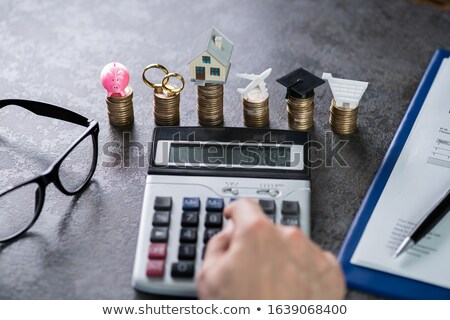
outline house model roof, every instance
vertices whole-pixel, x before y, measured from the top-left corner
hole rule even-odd
[[[230,60],[234,45],[224,34],[214,27],[211,28],[211,29],[204,33],[199,37],[194,40],[188,64],[193,60],[206,51],[207,52],[221,63],[224,67],[228,67],[230,63]],[[222,48],[220,49],[216,46],[214,40],[217,37],[222,37]]]

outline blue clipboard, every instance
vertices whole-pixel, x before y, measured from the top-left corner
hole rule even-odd
[[[434,55],[427,69],[393,140],[368,191],[356,216],[351,226],[339,255],[339,259],[345,274],[348,287],[391,298],[402,299],[450,299],[450,290],[433,285],[392,274],[351,264],[351,259],[372,213],[378,201],[415,122],[435,78],[443,59],[450,56],[450,51],[437,50]]]

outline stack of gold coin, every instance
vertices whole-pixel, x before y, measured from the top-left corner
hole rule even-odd
[[[224,120],[223,109],[223,94],[224,92],[223,85],[219,84],[206,84],[203,86],[197,85],[197,107],[199,123],[204,126],[217,126],[222,124]]]
[[[179,125],[180,119],[180,111],[179,107],[180,103],[180,96],[179,92],[175,93],[173,92],[169,92],[160,87],[154,89],[154,113],[155,124],[159,126],[174,126]],[[167,85],[168,89],[176,90],[177,88],[175,86]]]
[[[243,112],[244,122],[245,126],[250,127],[269,127],[269,97],[267,93],[263,93],[260,89],[256,88],[248,92],[248,96],[243,98]]]
[[[314,95],[308,98],[302,98],[291,95],[287,100],[286,98],[287,103],[288,121],[289,127],[294,130],[303,131],[308,130],[313,127],[314,121]]]
[[[358,107],[354,108],[355,109],[337,106],[334,98],[331,103],[330,110],[330,116],[329,120],[332,131],[338,134],[347,135],[345,134],[350,134],[356,131],[357,127],[357,115]]]
[[[125,90],[125,96],[121,96],[115,93],[110,96],[105,98],[108,109],[109,122],[113,125],[120,126],[124,126],[129,124],[133,122],[134,120],[133,104],[132,100],[133,96],[133,92],[131,87],[127,87]]]

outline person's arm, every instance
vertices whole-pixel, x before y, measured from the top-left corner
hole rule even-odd
[[[337,260],[330,252],[326,252],[306,237],[299,229],[294,227],[276,226],[264,214],[256,202],[246,199],[237,201],[226,207],[224,214],[229,220],[226,228],[210,240],[201,269],[197,277],[198,291],[200,299],[340,299],[344,297],[345,291],[345,283],[343,275]]]

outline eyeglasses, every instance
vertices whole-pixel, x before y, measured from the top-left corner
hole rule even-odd
[[[94,120],[90,120],[74,112],[52,105],[35,101],[10,99],[12,100],[0,100],[0,109],[9,105],[15,105],[26,109],[38,115],[70,122],[87,128],[79,138],[69,146],[65,153],[42,174],[34,178],[0,192],[0,242],[14,239],[26,232],[37,220],[44,204],[46,187],[52,182],[64,195],[74,195],[80,192],[87,186],[95,171],[98,157],[98,142],[99,124]]]

